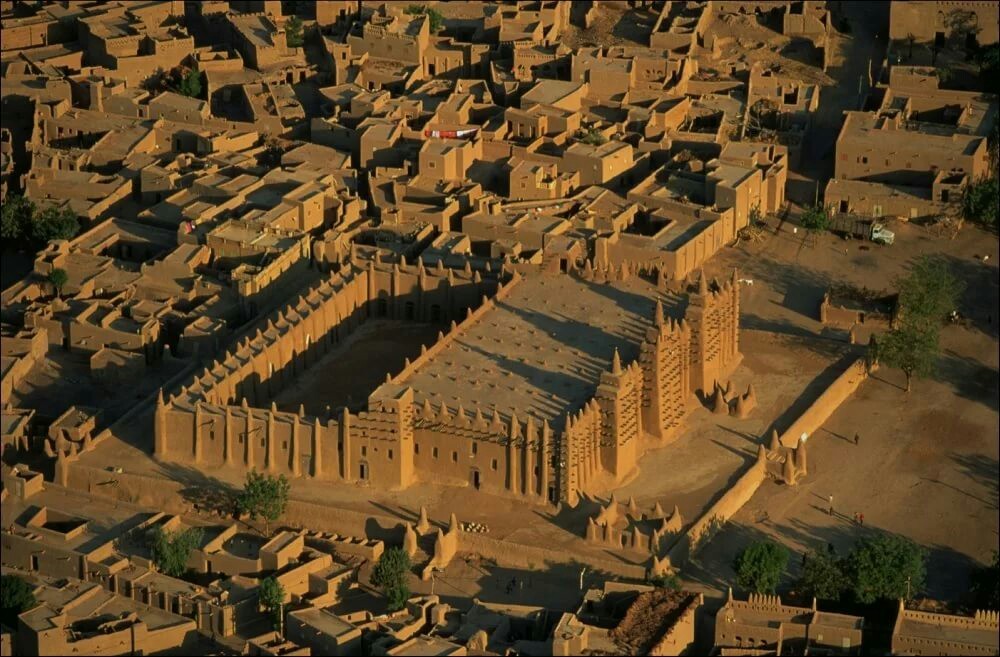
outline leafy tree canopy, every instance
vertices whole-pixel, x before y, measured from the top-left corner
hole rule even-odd
[[[675,591],[681,591],[681,583],[679,577],[675,574],[670,574],[668,575],[661,575],[654,578],[649,583],[658,588],[663,588]]]
[[[950,312],[955,310],[964,288],[963,283],[954,277],[943,260],[922,255],[914,264],[909,275],[897,280],[900,312],[904,322],[920,326],[938,328]]]
[[[938,329],[919,326],[905,321],[899,327],[892,330],[883,336],[877,344],[877,357],[880,362],[903,371],[906,377],[908,393],[911,388],[912,377],[923,378],[934,373],[935,364],[940,352]]]
[[[980,78],[984,86],[988,90],[990,86],[994,84],[998,74],[1000,74],[1000,44],[993,44],[987,47],[981,48],[977,54],[977,58],[980,68]]]
[[[821,600],[839,600],[841,594],[849,585],[840,563],[834,555],[826,551],[815,551],[807,554],[805,560],[799,587],[802,592]]]
[[[996,227],[1000,210],[1000,187],[996,176],[980,177],[980,179],[967,185],[962,195],[962,215],[969,220],[990,227]]]
[[[273,577],[268,577],[261,581],[258,588],[259,605],[268,612],[277,631],[281,626],[281,619],[282,607],[285,597],[285,591],[282,585]]]
[[[74,211],[69,206],[57,207],[49,204],[34,215],[31,229],[33,238],[36,243],[43,246],[52,240],[63,239],[70,239],[78,233],[80,226]]]
[[[301,19],[297,16],[292,15],[285,24],[286,43],[289,48],[297,48],[302,46],[304,42],[303,33],[303,25]]]
[[[429,28],[432,33],[438,33],[443,27],[444,18],[442,14],[435,9],[424,5],[412,4],[405,7],[404,13],[412,15],[419,15],[423,14],[427,16],[429,21]]]
[[[737,576],[737,584],[743,588],[758,593],[773,593],[776,588],[785,569],[789,558],[789,552],[784,546],[770,541],[763,541],[751,545],[742,551],[736,559],[734,566]]]
[[[190,528],[174,532],[164,530],[161,526],[156,526],[149,532],[148,539],[153,561],[160,572],[173,577],[178,577],[186,572],[188,559],[193,549],[201,545],[204,535],[202,528]]]
[[[252,520],[258,517],[264,518],[269,529],[269,523],[278,519],[284,512],[287,506],[290,488],[289,480],[283,475],[273,476],[260,473],[255,470],[248,473],[244,489],[237,499],[237,505],[240,512],[249,514]]]
[[[845,561],[844,568],[849,577],[852,595],[857,602],[868,604],[881,600],[894,600],[911,597],[922,589],[925,580],[927,554],[925,550],[908,539],[893,535],[882,534],[860,540]]]
[[[0,233],[5,241],[15,243],[36,250],[45,246],[52,239],[71,239],[79,232],[80,226],[75,213],[69,206],[61,206],[47,205],[40,207],[30,200],[22,196],[12,195],[3,200],[0,224]]]
[[[821,205],[816,205],[805,210],[802,214],[800,220],[801,225],[808,230],[813,231],[825,231],[830,228],[831,218],[829,210],[825,207]]]
[[[61,293],[62,289],[68,281],[69,278],[67,272],[63,269],[59,268],[55,268],[48,274],[47,279],[49,282],[55,289],[57,293]]]
[[[8,195],[0,207],[0,214],[3,218],[0,222],[0,235],[4,241],[15,242],[20,242],[31,236],[31,229],[32,219],[36,211],[36,206],[31,200],[19,195]]]
[[[200,96],[202,91],[201,72],[196,69],[189,69],[183,76],[180,81],[178,88],[178,92],[186,97],[196,98]]]
[[[983,609],[1000,610],[1000,552],[994,551],[992,565],[979,569],[972,574],[972,584],[971,589],[975,597],[975,605],[977,609]]]
[[[389,611],[395,611],[403,608],[410,594],[407,582],[407,576],[411,568],[411,563],[408,555],[402,548],[390,548],[384,552],[372,571],[371,582],[374,586],[378,587],[387,598]]]
[[[595,128],[590,128],[585,130],[582,129],[577,132],[577,138],[583,143],[590,145],[602,145],[608,141],[607,137],[599,130]]]
[[[12,629],[17,629],[17,617],[22,613],[34,607],[36,603],[32,586],[24,579],[15,575],[3,575],[0,579],[0,623]]]

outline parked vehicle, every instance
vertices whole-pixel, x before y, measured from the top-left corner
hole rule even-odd
[[[849,215],[836,215],[832,218],[830,228],[831,232],[842,236],[846,239],[852,238],[868,240],[880,244],[889,245],[894,242],[895,234],[878,221]]]

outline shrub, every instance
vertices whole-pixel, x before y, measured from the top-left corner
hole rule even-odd
[[[577,132],[576,136],[578,140],[585,144],[598,146],[603,144],[608,141],[607,137],[599,130],[595,128],[591,128],[584,130],[582,129]]]
[[[404,13],[412,15],[427,15],[429,22],[429,28],[432,33],[438,33],[443,27],[444,18],[442,14],[435,9],[423,5],[411,4],[404,9]]]
[[[808,230],[817,232],[829,230],[831,223],[831,218],[829,210],[825,207],[821,205],[816,205],[805,210],[801,216],[800,221],[801,225]]]
[[[178,93],[188,97],[195,98],[199,97],[202,91],[201,74],[197,69],[191,69],[186,72],[181,79],[177,89]]]

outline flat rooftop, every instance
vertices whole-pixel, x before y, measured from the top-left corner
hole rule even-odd
[[[653,284],[635,277],[627,281],[608,284],[596,284],[567,276],[547,277],[526,277],[475,324],[466,328],[433,359],[397,383],[413,388],[417,404],[428,398],[434,405],[443,402],[454,412],[460,404],[470,413],[478,404],[486,415],[494,407],[507,419],[515,408],[522,420],[527,412],[539,420],[547,419],[554,428],[562,427],[566,412],[577,410],[595,394],[602,371],[609,371],[616,347],[624,365],[638,357],[639,345],[647,327],[651,325],[657,298],[666,302]]]
[[[337,637],[343,635],[356,629],[354,625],[342,619],[327,609],[323,609],[312,607],[292,612],[289,614],[298,618],[309,626],[326,635],[332,637]]]
[[[983,626],[977,627],[972,625],[964,626],[959,626],[935,623],[918,619],[905,618],[899,626],[899,635],[937,641],[944,641],[953,643],[989,647],[995,651],[1000,644],[1000,638],[995,629]]]
[[[416,636],[388,650],[387,655],[396,655],[431,656],[461,654],[466,654],[462,647],[454,643],[438,637]]]

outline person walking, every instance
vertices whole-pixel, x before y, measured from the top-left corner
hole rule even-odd
[[[831,494],[828,499],[829,506],[828,513],[831,516],[835,515],[834,514],[834,510],[833,495]]]
[[[863,527],[864,521],[864,514],[859,512],[858,517],[858,522],[859,526]]]

